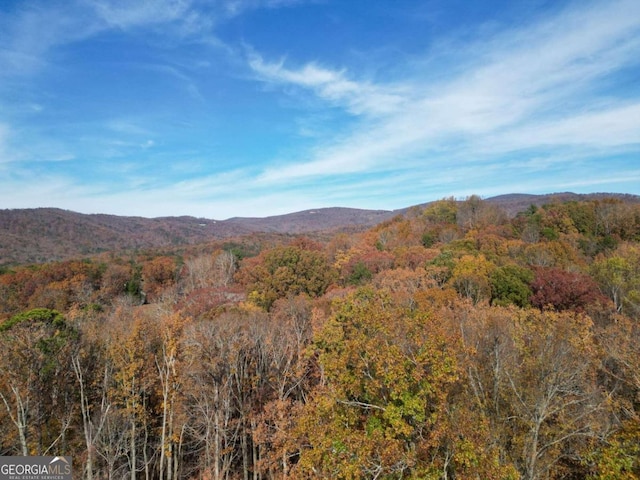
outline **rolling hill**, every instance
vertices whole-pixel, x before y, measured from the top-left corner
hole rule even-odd
[[[190,245],[263,232],[279,234],[308,234],[321,232],[354,231],[364,230],[412,209],[426,207],[427,203],[398,210],[369,210],[346,208],[323,208],[261,218],[247,218],[237,217],[224,220],[213,220],[186,216],[151,218],[118,216],[102,214],[84,214],[52,208],[22,209],[10,209],[0,210],[0,266],[17,264],[40,263],[92,255],[108,251],[120,251]],[[545,195],[512,194],[493,197],[485,200],[502,208],[512,217],[533,204],[538,206],[549,202],[614,197],[633,202],[640,202],[640,197],[632,195],[600,193],[594,194],[557,193]]]

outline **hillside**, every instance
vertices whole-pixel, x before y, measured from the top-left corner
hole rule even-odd
[[[236,217],[225,220],[213,220],[186,216],[153,218],[129,217],[101,214],[90,215],[51,208],[0,210],[0,265],[39,263],[93,255],[103,252],[192,245],[262,232],[282,234],[310,234],[316,232],[361,231],[412,209],[426,207],[429,203],[397,210],[370,210],[346,208],[324,208],[262,218],[248,218]],[[632,202],[640,202],[640,197],[632,195],[559,193],[544,195],[510,194],[490,198],[486,201],[501,208],[511,217],[533,204],[539,206],[549,202],[615,197]]]
[[[490,203],[494,204],[505,210],[510,217],[514,216],[519,212],[526,210],[531,204],[539,207],[545,204],[562,202],[575,201],[596,200],[606,198],[615,198],[628,203],[640,203],[640,196],[628,194],[610,193],[577,194],[570,192],[563,192],[544,195],[516,194],[508,194],[492,197],[485,200]]]
[[[140,251],[114,251],[94,259],[76,259],[0,270],[0,455],[55,452],[74,458],[74,469],[83,479],[132,476],[131,458],[148,467],[148,478],[168,478],[157,473],[170,464],[173,480],[214,479],[216,464],[221,478],[372,478],[372,464],[381,478],[566,479],[640,479],[640,204],[637,197],[577,200],[569,193],[549,197],[549,203],[511,216],[503,214],[540,201],[538,197],[512,195],[494,199],[445,199],[405,212],[374,212],[370,218],[395,216],[360,232],[297,236],[268,232],[183,247]],[[244,225],[246,229],[300,229],[317,217],[316,228],[332,228],[348,220],[363,221],[366,212],[334,209],[264,219],[234,219],[227,223],[185,218],[148,220],[90,216],[91,228],[140,241],[170,241],[175,229],[187,232]],[[68,212],[40,211],[49,231],[58,234],[71,218],[77,234],[85,217]],[[22,435],[17,417],[29,424]]]
[[[264,218],[233,218],[222,221],[185,216],[152,218],[129,217],[101,214],[90,215],[52,208],[0,210],[0,265],[34,263],[40,263],[96,254],[107,251],[117,251],[190,245],[262,232],[300,234],[322,231],[364,229],[377,224],[393,216],[394,212],[351,209],[347,208],[326,208]]]

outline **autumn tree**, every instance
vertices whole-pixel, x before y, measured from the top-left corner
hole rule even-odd
[[[620,234],[627,219],[625,213],[626,207],[621,200],[613,198],[605,198],[594,202],[595,226],[596,233],[600,233],[605,236],[609,236],[613,234]]]
[[[585,274],[551,267],[552,268],[539,268],[535,270],[535,277],[531,285],[532,293],[531,304],[539,308],[551,307],[557,310],[583,310],[587,305],[607,301],[599,292],[597,285],[591,277]]]
[[[625,479],[640,479],[640,401],[640,344],[638,340],[640,333],[640,326],[636,320],[622,315],[616,315],[609,323],[601,326],[598,339],[601,344],[604,357],[601,363],[602,369],[600,373],[603,385],[609,393],[611,400],[611,431],[594,450],[587,462],[593,469],[592,480]]]
[[[58,311],[41,308],[27,311],[12,317],[0,325],[0,362],[2,374],[0,378],[0,399],[7,416],[14,428],[16,440],[11,451],[25,455],[45,455],[55,447],[57,452],[65,450],[65,439],[75,414],[74,379],[70,361],[78,343],[78,333]]]
[[[215,259],[212,255],[204,254],[186,259],[181,272],[181,288],[184,293],[188,293],[195,290],[215,286]]]
[[[422,215],[429,224],[455,224],[456,222],[458,208],[458,204],[452,196],[429,204],[423,211]]]
[[[83,338],[79,349],[74,354],[71,360],[73,369],[77,382],[83,434],[86,448],[85,452],[84,477],[88,480],[93,480],[95,472],[103,470],[98,466],[99,460],[99,445],[105,441],[103,434],[105,426],[110,419],[110,411],[112,406],[108,396],[110,383],[110,369],[104,363],[104,358],[101,346],[97,341],[97,337],[93,336],[88,340]],[[107,464],[106,469],[113,474],[113,464]]]
[[[609,297],[613,302],[618,312],[627,312],[634,314],[640,312],[640,249],[636,246],[624,244],[609,256],[600,256],[592,265],[590,270],[594,278],[598,283],[603,294]]]
[[[464,435],[452,435],[451,393],[457,386],[460,372],[455,353],[457,342],[432,315],[394,306],[387,296],[369,290],[361,290],[343,302],[315,340],[315,348],[324,382],[315,389],[299,420],[302,447],[300,460],[296,467],[297,473],[304,478],[399,478],[404,477],[427,478],[472,477],[484,459],[485,444],[472,446]]]
[[[104,270],[104,265],[89,261],[67,261],[23,267],[8,271],[0,276],[0,315],[3,311],[11,316],[22,311],[37,308],[50,308],[63,312],[74,305],[81,305],[85,306],[97,301],[97,291],[100,287]]]
[[[306,353],[306,348],[312,338],[311,317],[311,301],[306,295],[278,300],[272,310],[263,344],[263,351],[268,360],[267,373],[267,380],[263,386],[263,404],[254,435],[254,441],[259,445],[260,451],[259,470],[273,478],[288,478],[293,464],[299,453],[299,446],[295,441],[294,431],[298,413],[314,379]]]
[[[605,394],[598,384],[599,352],[594,340],[592,323],[588,317],[571,312],[561,313],[514,309],[503,310],[494,307],[490,309],[479,308],[460,316],[463,336],[467,350],[472,356],[467,363],[471,384],[478,403],[484,410],[490,420],[495,442],[500,445],[504,456],[512,461],[526,480],[562,478],[588,455],[594,442],[607,432],[608,426]]]
[[[306,294],[312,297],[316,297],[322,295],[335,278],[335,274],[321,251],[301,248],[294,245],[273,248],[262,253],[257,257],[246,260],[238,274],[239,280],[245,284],[252,301],[265,309],[269,309],[275,300],[291,295]]]
[[[184,382],[184,375],[186,348],[183,332],[189,321],[177,313],[167,315],[163,315],[158,319],[159,343],[155,357],[155,365],[157,369],[159,383],[160,405],[160,440],[159,445],[160,453],[158,473],[160,479],[172,480],[177,478],[180,464],[179,452],[182,446],[185,423],[185,419],[182,411],[183,401],[181,390]]]
[[[459,202],[456,215],[456,219],[457,223],[463,230],[467,231],[472,229],[481,228],[490,224],[497,225],[506,221],[506,214],[500,208],[485,201],[476,195],[472,195],[461,202]]]
[[[213,321],[197,322],[189,326],[184,336],[188,346],[187,357],[189,366],[184,380],[187,411],[189,416],[188,425],[190,436],[193,440],[191,448],[199,453],[196,466],[201,477],[216,480],[228,478],[234,467],[234,461],[238,453],[236,447],[240,435],[231,383],[231,350],[240,340],[240,330],[244,324],[232,320],[225,316],[220,316]]]
[[[271,375],[269,370],[271,362],[266,345],[268,326],[266,312],[254,307],[248,310],[229,312],[218,316],[210,321],[193,323],[185,332],[188,349],[188,368],[185,382],[186,412],[189,417],[187,426],[201,454],[197,466],[202,476],[216,479],[229,478],[232,474],[246,479],[259,477],[261,452],[259,442],[254,441],[260,420],[260,410],[268,401],[268,385]]]
[[[147,297],[147,301],[155,301],[162,291],[175,284],[176,280],[176,264],[174,259],[164,256],[160,256],[142,264],[141,273],[143,289]]]
[[[217,285],[225,287],[232,283],[234,275],[237,269],[237,258],[231,251],[223,250],[215,257],[214,263],[215,279]]]
[[[99,291],[99,296],[102,302],[107,303],[120,296],[125,295],[125,289],[128,281],[131,277],[131,265],[113,261],[106,265]]]
[[[437,256],[438,252],[436,249],[426,248],[422,246],[415,245],[409,247],[399,248],[393,251],[394,256],[395,258],[393,263],[396,268],[406,268],[414,270],[418,268],[423,267]]]
[[[340,268],[340,276],[346,284],[359,285],[366,284],[376,274],[382,271],[391,269],[394,262],[394,257],[392,253],[387,251],[379,250],[369,245],[358,245],[350,250],[341,260],[339,264]]]
[[[471,255],[464,255],[455,262],[449,282],[458,292],[463,297],[469,299],[475,304],[483,300],[488,300],[491,296],[491,283],[490,276],[495,267],[492,263],[487,260],[484,255],[473,256]]]
[[[415,303],[415,296],[417,292],[437,287],[437,283],[427,272],[424,268],[420,268],[413,270],[399,268],[380,272],[374,279],[373,284],[376,289],[383,291],[391,296],[395,303],[404,305],[411,308]]]
[[[420,244],[425,229],[424,222],[412,217],[408,213],[404,215],[398,215],[387,221],[383,222],[364,234],[365,238],[371,236],[373,241],[370,243],[377,249],[391,251],[401,248],[405,248]]]
[[[226,250],[217,250],[211,254],[202,254],[187,259],[182,270],[181,279],[182,288],[185,293],[189,293],[196,290],[222,287],[226,287],[233,282],[233,278],[238,266],[238,260],[233,252]]]
[[[106,340],[108,360],[113,372],[109,398],[125,430],[121,438],[126,444],[120,447],[126,454],[128,475],[133,480],[141,472],[149,475],[152,467],[149,455],[149,438],[151,427],[152,397],[157,388],[156,383],[155,366],[153,362],[153,347],[155,343],[155,332],[148,318],[134,313],[133,309],[125,307],[118,308],[112,315],[109,322],[109,336]]]

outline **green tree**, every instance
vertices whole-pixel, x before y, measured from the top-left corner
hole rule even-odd
[[[619,431],[608,440],[603,448],[590,456],[594,464],[596,472],[589,476],[589,480],[636,480],[640,479],[640,431],[636,423],[630,428]]]
[[[526,307],[530,305],[530,298],[532,294],[530,285],[534,278],[533,272],[526,268],[511,264],[499,267],[492,271],[490,275],[491,289],[491,304],[494,305],[506,306],[512,304],[521,307]]]
[[[353,270],[349,278],[349,284],[359,285],[366,282],[372,278],[373,274],[365,264],[364,262],[360,261],[354,265]]]

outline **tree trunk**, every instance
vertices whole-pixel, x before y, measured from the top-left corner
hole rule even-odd
[[[131,467],[130,478],[132,480],[136,480],[136,467],[137,469],[136,460],[136,454],[137,456],[136,447],[136,430],[135,419],[132,419],[131,425],[130,436],[130,469]]]
[[[256,428],[256,423],[254,417],[251,420],[251,428],[252,450],[252,460],[253,480],[260,480],[259,462],[260,456],[259,445],[253,440]]]
[[[243,480],[249,480],[249,454],[248,449],[246,429],[242,427],[241,434],[241,445],[243,464]]]

